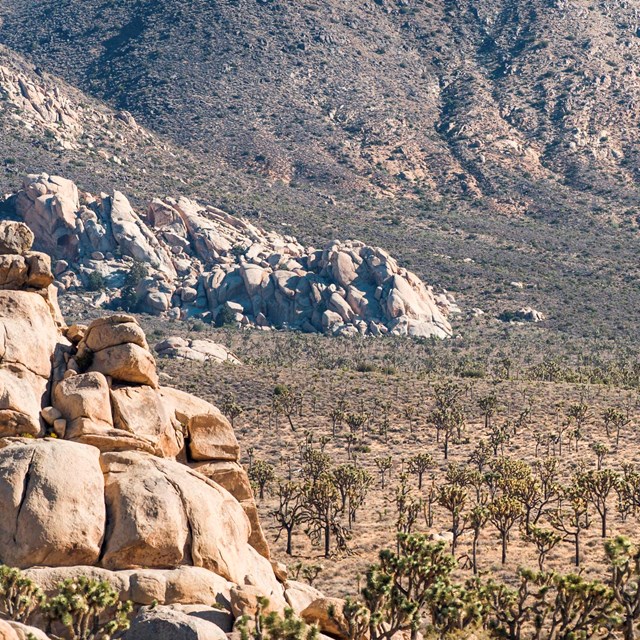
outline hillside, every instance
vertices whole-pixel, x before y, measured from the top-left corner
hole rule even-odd
[[[331,194],[355,190],[382,196],[397,194],[429,199],[468,197],[485,200],[483,206],[500,211],[553,217],[573,208],[620,217],[636,217],[638,118],[638,17],[630,3],[509,0],[487,3],[368,0],[295,3],[247,0],[168,2],[41,2],[12,0],[4,4],[1,40],[84,90],[134,114],[143,124],[206,157],[287,184],[307,184]],[[605,211],[615,201],[616,211]]]

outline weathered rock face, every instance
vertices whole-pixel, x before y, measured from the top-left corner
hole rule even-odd
[[[73,184],[63,179],[42,174],[28,176],[13,200],[15,212],[34,232],[36,245],[56,258],[57,286],[63,290],[89,284],[89,275],[95,271],[104,279],[112,297],[116,297],[134,260],[145,264],[151,272],[137,283],[136,292],[139,310],[177,318],[200,317],[211,322],[281,328],[292,327],[311,332],[327,332],[342,335],[374,335],[391,334],[445,338],[452,334],[447,316],[458,308],[444,293],[437,296],[414,274],[399,266],[384,250],[353,241],[331,243],[321,250],[302,246],[295,238],[268,232],[210,206],[204,207],[185,198],[152,201],[145,216],[138,215],[121,192],[98,197],[79,193]],[[192,359],[219,358],[219,354],[188,345],[164,345],[178,355]],[[133,357],[118,350],[118,358]]]
[[[185,633],[221,639],[233,626],[231,590],[241,587],[284,604],[284,588],[273,569],[246,473],[238,463],[239,449],[232,427],[215,406],[178,390],[158,387],[155,363],[142,330],[133,317],[121,314],[97,320],[87,326],[62,327],[56,300],[46,289],[23,283],[20,290],[0,290],[0,322],[3,330],[0,354],[0,560],[25,569],[49,593],[61,579],[81,575],[107,581],[139,607],[157,602],[164,608],[143,613],[136,619],[134,638],[149,633],[169,638]],[[29,237],[18,222],[0,226],[0,238],[10,260],[30,254]],[[24,630],[4,625],[0,632],[12,640]]]
[[[0,343],[0,437],[26,435],[36,436],[44,433],[39,411],[50,402],[48,385],[54,363],[64,348],[65,340],[61,338],[57,324],[59,314],[55,300],[48,287],[52,279],[47,255],[42,261],[30,251],[32,237],[21,223],[5,221],[0,224],[0,244],[4,253],[0,256],[0,324],[2,339]],[[37,264],[38,277],[34,277],[31,267],[33,261]]]
[[[33,440],[18,440],[0,451],[0,501],[3,517],[0,522],[0,556],[5,563],[20,567],[39,565],[53,566],[98,563],[105,527],[104,483],[99,461],[99,451],[95,448],[73,443],[49,439]]]

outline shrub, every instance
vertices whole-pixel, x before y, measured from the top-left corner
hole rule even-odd
[[[0,564],[0,616],[22,623],[26,622],[30,617],[43,603],[45,599],[44,593],[36,584],[17,569],[8,567]]]
[[[86,287],[88,291],[99,291],[105,288],[105,280],[101,273],[97,271],[92,271],[89,275],[87,279],[87,287]]]
[[[119,601],[119,593],[108,582],[93,580],[83,576],[72,579],[67,579],[59,584],[59,593],[45,604],[45,609],[51,619],[59,622],[65,627],[69,640],[92,640],[96,638],[107,640],[119,632],[128,629],[130,625],[130,616],[133,607],[131,601],[123,602]]]

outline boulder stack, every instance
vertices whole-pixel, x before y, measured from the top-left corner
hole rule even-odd
[[[158,602],[158,607],[141,609],[130,638],[156,633],[170,640],[186,629],[211,625],[207,632],[221,636],[232,628],[241,604],[264,594],[280,609],[287,605],[285,574],[279,565],[276,576],[246,473],[238,462],[239,447],[230,424],[215,406],[178,390],[160,386],[145,335],[133,317],[122,314],[96,320],[88,326],[64,326],[51,291],[50,278],[20,280],[15,289],[0,289],[0,323],[4,337],[0,346],[0,514],[0,559],[23,569],[49,593],[64,578],[82,575],[108,581],[139,608]],[[0,234],[8,264],[30,258],[29,235],[21,223],[2,222]],[[25,630],[3,623],[0,632],[11,639]],[[292,597],[300,610],[309,603],[293,585]]]
[[[447,317],[458,310],[452,298],[444,292],[437,295],[414,274],[402,267],[384,250],[355,241],[333,241],[323,248],[304,247],[293,237],[270,232],[210,206],[202,206],[186,198],[153,200],[144,215],[136,213],[122,192],[97,196],[79,192],[73,183],[62,178],[45,174],[26,176],[22,188],[9,200],[16,217],[27,223],[34,233],[36,246],[54,257],[57,285],[62,291],[106,286],[108,299],[118,296],[125,282],[134,287],[133,300],[139,311],[181,319],[197,317],[217,323],[266,328],[294,328],[309,332],[322,332],[340,335],[379,335],[388,334],[446,338],[453,333]],[[145,264],[147,275],[129,282],[134,262]]]

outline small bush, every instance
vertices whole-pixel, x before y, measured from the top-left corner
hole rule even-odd
[[[99,291],[105,289],[105,280],[101,273],[97,271],[92,271],[89,275],[87,279],[87,287],[86,287],[88,291]]]

